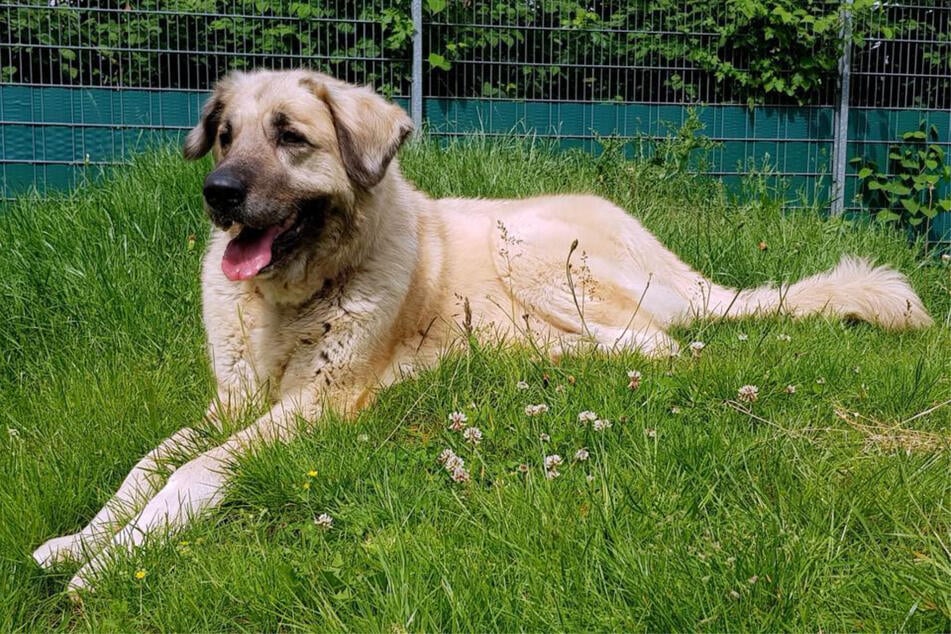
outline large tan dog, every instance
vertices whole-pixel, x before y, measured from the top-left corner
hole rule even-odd
[[[889,329],[921,328],[933,322],[901,273],[845,258],[834,270],[786,286],[737,291],[719,286],[684,264],[633,218],[605,200],[591,196],[553,196],[519,200],[432,200],[404,180],[394,156],[413,126],[403,111],[368,90],[311,71],[234,73],[220,82],[185,144],[184,155],[191,160],[213,151],[216,166],[204,183],[204,201],[214,225],[202,275],[208,350],[219,390],[208,412],[211,419],[242,409],[253,396],[265,394],[271,411],[218,447],[202,452],[173,472],[164,487],[158,475],[170,456],[193,448],[195,432],[183,428],[134,467],[111,502],[79,533],[51,540],[33,554],[43,566],[65,557],[85,563],[68,586],[74,592],[87,586],[115,553],[135,548],[149,533],[173,531],[221,501],[230,462],[258,443],[288,439],[297,427],[296,416],[315,421],[328,406],[350,414],[367,404],[375,390],[434,360],[464,335],[535,343],[556,355],[566,347],[589,344],[608,350],[631,349],[653,356],[674,354],[678,348],[666,329],[704,317],[822,313],[865,320]],[[577,247],[571,270],[565,264]]]

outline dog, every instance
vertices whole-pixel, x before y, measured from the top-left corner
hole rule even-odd
[[[635,350],[651,358],[676,354],[678,347],[667,331],[700,318],[820,314],[861,320],[892,330],[928,327],[933,321],[905,277],[894,270],[847,257],[833,269],[792,284],[737,290],[720,286],[689,267],[630,215],[604,199],[586,195],[557,195],[518,200],[430,199],[403,178],[395,155],[414,127],[403,110],[370,90],[310,70],[235,72],[220,80],[184,143],[184,157],[193,160],[212,152],[215,166],[204,181],[203,198],[213,227],[201,274],[208,355],[218,387],[206,417],[215,422],[263,397],[270,411],[217,447],[201,451],[197,432],[186,427],[160,444],[133,468],[112,500],[78,533],[50,540],[33,552],[42,567],[67,558],[83,564],[67,586],[74,598],[90,586],[115,554],[135,548],[151,534],[173,532],[222,501],[231,462],[261,443],[289,440],[299,429],[298,418],[315,422],[329,408],[350,416],[368,404],[378,389],[435,362],[457,343],[471,337],[492,342],[532,343],[557,356],[577,346],[591,346],[608,351]],[[191,458],[164,479],[171,457],[184,453]]]

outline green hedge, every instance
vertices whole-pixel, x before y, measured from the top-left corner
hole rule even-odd
[[[843,0],[607,0],[592,3],[575,0],[424,0],[426,94],[432,96],[724,103],[829,104],[835,96]],[[264,65],[275,67],[314,65],[345,79],[371,83],[391,94],[409,93],[412,28],[409,0],[340,0],[322,3],[273,0],[44,0],[4,10],[11,39],[0,47],[0,75],[4,81],[52,85],[128,86],[205,89],[227,69]],[[924,0],[904,8],[867,0],[853,0],[857,68],[878,69],[897,86],[855,86],[860,105],[951,107],[949,11],[942,0]],[[934,77],[908,85],[908,76],[925,73]],[[912,92],[914,103],[889,103]],[[874,35],[875,47],[864,45]]]

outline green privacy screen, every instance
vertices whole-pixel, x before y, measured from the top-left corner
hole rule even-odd
[[[29,87],[0,85],[0,155],[2,162],[2,198],[10,198],[31,188],[44,192],[71,187],[139,151],[160,143],[179,142],[184,132],[195,124],[208,93],[192,91]],[[693,109],[703,126],[699,133],[719,143],[707,156],[706,172],[734,183],[741,175],[768,165],[782,178],[792,203],[802,195],[823,200],[827,197],[832,149],[834,113],[830,107],[734,106],[698,106]],[[600,138],[615,136],[645,142],[674,135],[689,115],[686,106],[432,98],[425,101],[424,116],[430,133],[447,139],[480,133],[487,135],[525,135],[555,139],[560,147],[600,151]],[[863,155],[885,165],[888,144],[925,119],[938,127],[941,141],[951,139],[951,112],[851,108],[848,157]],[[853,198],[855,181],[851,178],[846,200]]]

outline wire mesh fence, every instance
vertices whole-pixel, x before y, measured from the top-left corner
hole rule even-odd
[[[688,4],[666,0],[487,0],[336,0],[320,3],[285,0],[28,0],[0,3],[0,154],[6,198],[25,186],[45,187],[65,183],[88,166],[111,164],[153,140],[178,135],[194,123],[204,96],[217,79],[232,69],[314,67],[351,82],[370,84],[409,109],[410,97],[430,133],[442,136],[523,133],[555,138],[564,145],[597,150],[602,137],[653,139],[669,135],[693,115],[705,126],[697,132],[719,142],[707,165],[709,173],[730,179],[767,163],[792,185],[790,191],[806,191],[832,199],[841,191],[846,206],[860,207],[861,192],[854,167],[842,168],[843,160],[860,156],[886,166],[890,147],[924,120],[936,129],[938,146],[947,150],[951,128],[951,6],[943,0],[886,3],[869,0],[696,0]],[[413,65],[414,46],[424,63]]]

